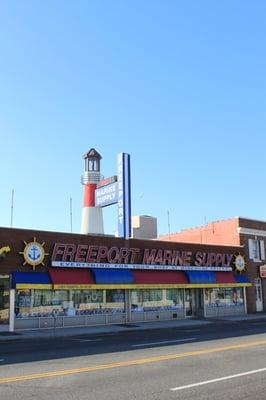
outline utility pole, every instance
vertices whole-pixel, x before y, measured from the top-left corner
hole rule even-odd
[[[70,197],[70,230],[72,234],[72,197]]]
[[[11,202],[11,215],[10,226],[12,229],[13,225],[13,216],[14,200],[14,189],[12,189]]]

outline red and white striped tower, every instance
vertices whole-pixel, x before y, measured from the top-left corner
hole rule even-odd
[[[84,234],[104,234],[103,221],[103,215],[101,207],[95,207],[95,192],[97,185],[101,178],[100,169],[100,165],[101,155],[93,148],[83,156],[84,160],[85,160],[84,171],[82,178],[82,183],[84,186],[83,207],[82,210],[81,233]]]

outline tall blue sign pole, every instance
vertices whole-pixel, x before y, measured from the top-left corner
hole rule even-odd
[[[118,153],[118,173],[117,177],[118,189],[118,236],[125,238],[131,238],[131,188],[130,165],[130,155],[126,153]]]

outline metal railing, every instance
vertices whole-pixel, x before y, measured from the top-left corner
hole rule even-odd
[[[135,323],[174,320],[186,318],[185,310],[183,307],[175,310],[141,311],[131,311],[129,317],[124,311],[123,313],[86,315],[68,316],[59,316],[16,318],[15,321],[15,329],[27,330],[28,329],[50,329],[78,327],[96,326],[118,324]],[[245,315],[245,309],[244,305],[233,305],[231,306],[205,306],[205,317],[214,317],[236,315]]]
[[[130,312],[130,317],[127,317],[126,313],[102,314],[86,315],[72,316],[74,317],[66,316],[59,316],[20,318],[15,318],[15,329],[27,330],[28,329],[42,329],[80,327],[95,326],[117,324],[135,322],[147,322],[168,320],[172,320],[185,317],[183,308],[178,310],[156,311]]]
[[[205,317],[214,317],[225,316],[240,315],[244,315],[245,313],[245,306],[243,305],[234,305],[228,306],[205,306]]]
[[[94,171],[91,172],[85,171],[83,175],[81,177],[81,182],[82,184],[93,183],[98,183],[103,177],[103,175],[99,172]]]

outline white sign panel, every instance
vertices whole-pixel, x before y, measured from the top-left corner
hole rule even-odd
[[[221,271],[225,272],[228,271],[232,271],[232,267],[206,266],[187,266],[165,265],[160,265],[138,264],[120,264],[98,263],[75,262],[55,261],[51,262],[52,267],[77,268],[93,268],[116,269],[126,269],[161,270],[184,271]]]

